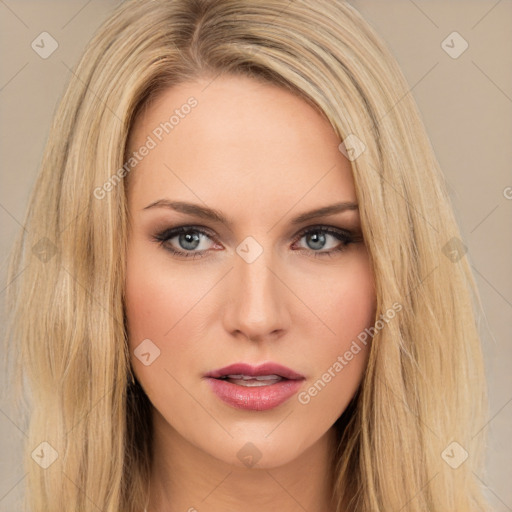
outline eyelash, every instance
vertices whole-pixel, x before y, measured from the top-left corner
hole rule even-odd
[[[326,233],[331,235],[338,239],[342,243],[339,247],[325,251],[316,251],[302,248],[301,251],[313,252],[314,257],[333,257],[334,253],[340,253],[344,251],[349,244],[361,241],[360,236],[359,238],[349,231],[322,225],[307,227],[295,236],[294,243],[300,240],[305,236],[312,233]],[[212,238],[209,232],[197,226],[187,225],[167,229],[153,236],[153,240],[170,253],[178,257],[191,258],[198,259],[203,257],[208,250],[200,251],[181,251],[174,248],[167,244],[168,241],[183,233],[199,233],[209,238]]]

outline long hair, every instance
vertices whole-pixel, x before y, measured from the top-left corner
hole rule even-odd
[[[377,322],[392,304],[401,304],[401,311],[374,335],[365,375],[353,402],[340,420],[333,493],[339,511],[345,501],[353,512],[426,511],[435,512],[488,510],[473,474],[482,464],[486,398],[482,357],[476,317],[481,305],[440,169],[409,88],[397,64],[377,34],[348,3],[336,0],[132,0],[123,3],[96,33],[75,70],[55,116],[22,231],[11,257],[8,294],[9,316],[8,346],[15,357],[13,383],[19,391],[27,380],[30,399],[17,395],[31,413],[24,459],[27,475],[27,505],[31,512],[97,512],[141,512],[146,504],[151,452],[151,424],[148,400],[131,372],[123,301],[127,239],[126,164],[129,135],[138,112],[163,89],[204,76],[212,80],[220,74],[243,75],[278,85],[303,98],[321,113],[339,136],[342,150],[351,162],[364,237],[376,281]]]

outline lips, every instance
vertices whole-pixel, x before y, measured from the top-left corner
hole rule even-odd
[[[288,368],[278,364],[270,362],[255,366],[244,363],[237,363],[209,372],[205,376],[212,390],[222,401],[235,408],[260,411],[276,407],[284,402],[297,392],[306,377]]]
[[[304,376],[284,366],[275,363],[269,362],[257,366],[253,366],[245,363],[236,363],[213,371],[206,374],[206,377],[219,378],[236,375],[241,375],[249,377],[259,377],[272,375],[291,380],[297,380],[304,379]]]

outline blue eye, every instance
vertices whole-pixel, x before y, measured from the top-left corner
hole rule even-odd
[[[197,247],[201,245],[201,238],[210,238],[209,233],[202,229],[192,226],[182,226],[174,228],[167,229],[153,238],[160,243],[165,249],[177,256],[197,258],[201,258],[207,250],[205,249],[197,251]],[[177,239],[177,242],[181,248],[180,250],[170,243],[173,239]]]
[[[178,257],[192,258],[196,259],[204,257],[208,251],[208,243],[204,241],[212,239],[210,232],[202,228],[194,226],[180,226],[175,228],[167,229],[153,237],[165,250]],[[307,228],[299,233],[294,239],[294,244],[305,238],[307,247],[302,247],[297,250],[309,252],[315,257],[323,257],[327,256],[331,257],[336,253],[342,252],[348,245],[362,240],[361,236],[355,236],[352,232],[343,229],[326,226],[316,226]],[[203,245],[206,246],[199,250],[196,250]],[[338,244],[333,246],[337,240]],[[324,250],[329,245],[328,250]],[[171,242],[176,239],[174,243]]]
[[[300,234],[298,240],[306,239],[306,250],[309,248],[314,254],[315,257],[324,256],[332,256],[332,253],[342,252],[348,244],[353,242],[354,238],[350,233],[343,230],[323,226],[310,228]],[[330,238],[332,240],[331,247],[324,250],[328,244]],[[338,244],[332,247],[333,241],[335,245],[338,240]]]

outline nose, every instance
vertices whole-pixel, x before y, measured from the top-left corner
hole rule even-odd
[[[286,287],[283,283],[284,279],[274,267],[271,256],[269,251],[265,251],[254,261],[249,263],[237,255],[234,266],[227,283],[228,289],[226,290],[227,304],[224,317],[225,328],[233,336],[254,341],[274,340],[283,335],[289,328],[290,317],[287,307],[287,298]]]

